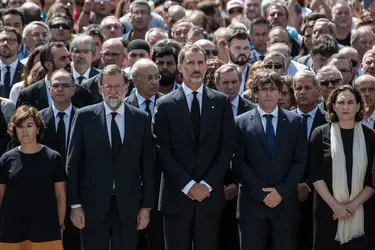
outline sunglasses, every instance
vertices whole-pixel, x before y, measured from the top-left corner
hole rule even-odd
[[[64,23],[56,23],[54,24],[50,24],[50,29],[58,29],[62,28],[62,29],[66,30],[70,29],[70,26],[68,24]]]
[[[212,55],[213,56],[217,56],[218,55],[218,51],[215,49],[209,49],[205,50],[206,55],[208,56]]]
[[[357,66],[358,62],[354,60],[350,60],[353,68]]]
[[[243,10],[245,9],[238,7],[234,8],[233,8],[228,11],[229,14],[239,13],[243,13]]]
[[[282,69],[284,66],[281,64],[276,63],[274,64],[268,64],[264,65],[264,68],[267,69],[273,69],[271,68],[276,69]]]
[[[330,82],[332,86],[338,85],[342,80],[340,79],[331,79],[333,80],[324,81],[320,81],[320,85],[325,87],[328,86],[329,86]]]

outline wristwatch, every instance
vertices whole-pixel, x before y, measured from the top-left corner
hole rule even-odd
[[[60,225],[60,231],[64,231],[65,229],[65,225]]]

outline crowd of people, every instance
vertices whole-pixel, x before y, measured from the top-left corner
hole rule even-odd
[[[0,4],[0,108],[0,250],[291,250],[375,250],[375,245],[375,59],[375,1],[369,0],[219,0],[47,0],[8,0]]]

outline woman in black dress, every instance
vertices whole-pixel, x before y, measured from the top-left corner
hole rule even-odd
[[[0,159],[0,249],[9,250],[21,250],[25,249],[32,250],[36,249],[41,250],[62,250],[61,233],[62,233],[66,206],[65,183],[66,178],[65,171],[61,156],[58,153],[47,147],[38,143],[42,139],[44,128],[44,124],[42,119],[35,107],[22,106],[17,109],[16,113],[11,119],[9,125],[9,133],[11,137],[19,142],[20,146],[13,149],[5,153]]]
[[[375,147],[375,132],[360,123],[362,119],[364,106],[360,93],[352,86],[344,85],[332,92],[327,107],[331,123],[316,128],[313,132],[310,140],[308,164],[311,179],[317,192],[315,213],[316,227],[315,250],[351,250],[360,250],[375,249],[372,243],[374,237],[373,212],[373,206],[370,198],[374,192],[371,182],[371,169]]]

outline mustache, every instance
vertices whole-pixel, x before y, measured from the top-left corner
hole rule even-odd
[[[238,58],[243,57],[247,58],[248,57],[244,54],[240,54],[238,57]]]

